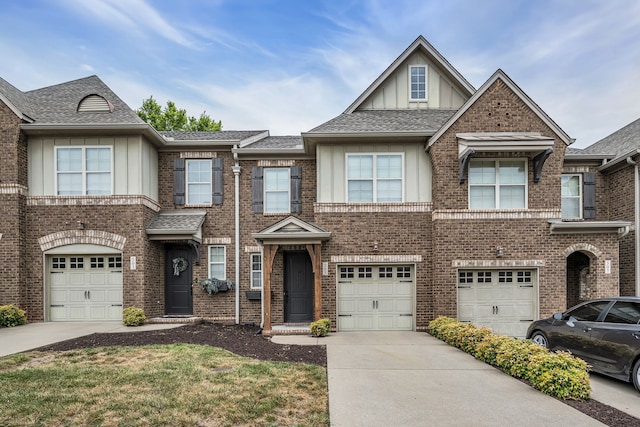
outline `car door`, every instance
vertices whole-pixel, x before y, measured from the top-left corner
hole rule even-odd
[[[587,360],[591,356],[588,350],[592,331],[594,326],[601,317],[610,303],[608,300],[599,300],[578,306],[563,314],[562,320],[556,323],[550,332],[549,341],[553,343],[554,349],[570,351],[574,355]]]
[[[640,352],[640,303],[622,300],[614,303],[609,309],[602,322],[597,322],[592,328],[590,342],[586,350],[589,354],[590,362],[595,370],[614,376],[627,379],[634,359]]]

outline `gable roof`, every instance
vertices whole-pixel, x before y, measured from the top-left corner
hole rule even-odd
[[[25,94],[16,88],[5,80],[0,77],[0,101],[4,102],[18,117],[26,121],[31,122],[33,119],[34,114],[31,110],[30,104]]]
[[[422,52],[441,67],[450,78],[457,83],[466,91],[466,95],[469,96],[475,92],[475,88],[421,35],[376,79],[348,108],[344,112],[344,114],[350,114],[357,110],[360,105],[392,74],[396,71],[401,64],[410,56],[414,53],[418,51]]]
[[[273,244],[308,243],[319,243],[323,241],[329,240],[331,236],[330,232],[312,223],[306,222],[294,216],[290,216],[266,228],[257,233],[252,233],[252,237],[261,243],[267,242]]]
[[[557,134],[566,145],[572,144],[573,140],[530,98],[499,68],[463,105],[459,110],[455,112],[443,126],[430,138],[427,147],[431,146],[439,138],[494,84],[497,80],[501,80],[511,90],[548,126]]]

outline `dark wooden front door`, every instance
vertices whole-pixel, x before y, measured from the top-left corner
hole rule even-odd
[[[192,292],[192,250],[189,246],[183,245],[167,245],[165,248],[165,314],[176,315],[189,315],[193,314]]]
[[[314,288],[313,271],[310,256],[305,252],[284,252],[284,308],[285,312],[284,314],[285,322],[308,322],[313,320]]]

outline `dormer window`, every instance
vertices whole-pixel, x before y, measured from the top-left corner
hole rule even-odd
[[[409,86],[410,100],[415,101],[426,101],[427,97],[427,87],[426,83],[427,79],[427,69],[426,65],[411,65],[409,68]]]
[[[92,94],[87,96],[80,101],[77,108],[77,112],[113,112],[114,106],[102,96],[96,94]]]

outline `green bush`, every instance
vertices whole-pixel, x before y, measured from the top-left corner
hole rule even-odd
[[[501,369],[506,373],[514,377],[527,380],[536,388],[546,394],[563,399],[584,400],[588,398],[591,390],[589,379],[587,363],[566,352],[559,352],[553,353],[529,340],[522,340],[493,334],[488,328],[478,328],[470,324],[458,322],[454,319],[444,317],[440,317],[429,323],[429,331],[433,336],[442,340],[471,354],[478,359]]]
[[[323,337],[327,335],[330,331],[331,325],[330,319],[326,318],[323,318],[318,320],[311,323],[310,328],[312,336],[317,337]]]
[[[141,308],[133,307],[128,307],[123,310],[123,321],[124,325],[129,326],[139,326],[143,325],[146,319],[144,312]]]
[[[6,305],[0,306],[0,326],[7,327],[12,327],[25,324],[27,323],[27,320],[25,311],[11,304],[12,305]]]

